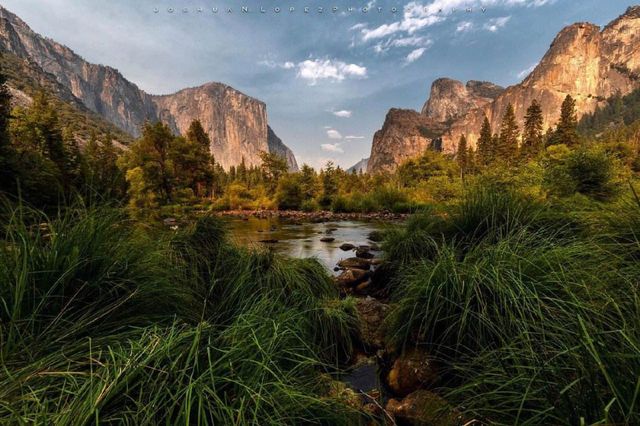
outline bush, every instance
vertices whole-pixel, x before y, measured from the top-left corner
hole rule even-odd
[[[566,196],[576,193],[586,195],[597,200],[604,201],[613,198],[618,192],[616,159],[604,151],[596,148],[582,148],[567,153],[556,159],[549,162],[545,180],[547,185],[552,191],[561,196]]]

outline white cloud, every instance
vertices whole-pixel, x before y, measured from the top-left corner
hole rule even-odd
[[[340,143],[331,144],[329,143],[324,143],[326,144],[321,144],[321,149],[324,151],[329,152],[340,153],[344,153],[343,149],[340,147]]]
[[[434,0],[428,3],[422,3],[418,1],[411,1],[404,6],[400,20],[369,29],[365,24],[356,24],[350,29],[359,31],[363,42],[389,37],[397,33],[406,33],[411,35],[423,29],[446,20],[450,11],[454,9],[464,9],[469,7],[473,9],[504,7],[538,7],[555,2],[557,0],[477,0],[473,1],[467,0]],[[495,31],[507,22],[488,25],[490,31]]]
[[[354,140],[363,139],[366,137],[362,136],[349,135],[344,137],[345,140]]]
[[[348,64],[339,60],[324,58],[326,59],[310,59],[297,63],[289,61],[282,63],[277,62],[270,59],[259,61],[258,64],[273,69],[279,68],[288,70],[293,69],[297,69],[297,76],[308,81],[310,85],[314,85],[320,80],[344,81],[347,78],[367,78],[367,68],[356,64]]]
[[[406,56],[405,61],[407,64],[411,63],[417,60],[423,55],[426,50],[426,48],[419,48],[417,49],[416,49],[411,52]]]
[[[338,111],[333,111],[332,114],[338,117],[343,118],[350,118],[352,115],[352,111],[348,110],[340,110]]]
[[[501,28],[505,26],[511,18],[511,16],[506,16],[504,17],[494,18],[489,20],[488,22],[484,24],[483,28],[487,30],[492,32],[496,32]]]
[[[461,32],[467,32],[471,31],[474,27],[473,23],[469,21],[463,21],[458,24],[456,28],[456,32],[460,33]]]
[[[342,139],[342,135],[336,130],[334,129],[330,129],[326,131],[327,135],[330,139]]]
[[[523,70],[518,73],[517,76],[520,79],[522,79],[528,76],[535,68],[538,64],[537,62],[536,62],[526,69]]]
[[[397,38],[391,38],[383,42],[380,42],[373,46],[376,53],[383,53],[394,47],[400,48],[405,47],[421,47],[428,48],[433,44],[433,40],[427,37],[423,36],[412,36]]]
[[[320,80],[344,81],[347,78],[367,78],[367,68],[354,64],[348,64],[339,60],[325,59],[309,59],[297,64],[298,71],[297,76],[308,81],[310,85],[314,85]]]

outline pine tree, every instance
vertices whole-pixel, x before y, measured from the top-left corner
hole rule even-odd
[[[544,143],[542,110],[540,104],[534,99],[526,112],[523,134],[522,148],[521,153],[523,157],[529,159],[538,154],[543,147]]]
[[[457,152],[456,159],[460,168],[461,175],[463,176],[467,173],[468,165],[468,149],[466,137],[462,134],[459,140]]]
[[[11,143],[9,128],[9,123],[11,112],[11,94],[6,85],[6,79],[0,67],[0,191],[5,190],[13,190],[13,183],[16,177],[15,169],[15,161],[14,154]]]
[[[8,148],[10,144],[9,121],[11,117],[11,94],[6,84],[6,78],[0,67],[0,152],[6,148]]]
[[[473,149],[473,147],[469,146],[467,154],[467,173],[470,174],[474,174],[477,172],[478,168],[476,150]]]
[[[192,121],[187,131],[186,136],[187,140],[191,142],[197,143],[209,149],[211,141],[209,135],[205,131],[200,121],[196,119]]]
[[[478,149],[478,158],[480,163],[484,165],[490,164],[494,159],[493,153],[495,146],[492,139],[492,132],[491,125],[487,117],[485,115],[477,145]]]
[[[575,105],[575,100],[569,95],[567,95],[561,106],[561,113],[560,118],[557,124],[555,133],[552,139],[552,144],[564,144],[570,146],[576,145],[578,141],[577,125],[578,125],[576,110]]]
[[[501,125],[497,155],[499,159],[504,161],[509,165],[513,164],[517,156],[519,132],[519,128],[516,122],[515,113],[512,104],[508,104],[503,117]]]

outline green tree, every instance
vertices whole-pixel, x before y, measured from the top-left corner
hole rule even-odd
[[[456,158],[458,164],[460,168],[461,176],[463,176],[467,173],[469,165],[468,160],[468,146],[466,138],[463,134],[461,136],[458,143]]]
[[[306,164],[303,164],[300,170],[300,182],[303,194],[304,200],[307,200],[315,198],[317,194],[317,175],[314,169]]]
[[[265,183],[266,183],[270,193],[273,193],[277,187],[280,177],[287,173],[288,169],[287,161],[281,156],[274,153],[263,152],[260,155],[262,161],[261,168]]]
[[[500,130],[499,143],[497,149],[497,155],[500,160],[505,161],[507,165],[512,165],[516,158],[518,150],[519,128],[517,124],[513,105],[509,103],[506,108],[505,112],[503,116]]]
[[[487,165],[494,161],[495,157],[495,146],[492,135],[492,130],[491,125],[488,119],[485,114],[482,126],[480,132],[480,136],[477,143],[478,149],[478,158],[480,163]]]
[[[564,144],[568,146],[575,146],[578,142],[577,126],[578,124],[575,103],[575,100],[569,95],[567,95],[562,104],[560,117],[553,136],[551,139],[551,144]]]
[[[325,168],[321,171],[322,193],[320,200],[320,205],[324,208],[328,208],[332,203],[334,199],[338,194],[337,172],[333,162],[332,161],[328,161],[325,166]]]
[[[146,123],[142,130],[142,136],[132,145],[128,155],[127,163],[128,169],[141,168],[137,172],[127,173],[127,179],[131,185],[130,176],[135,176],[137,194],[144,194],[145,199],[152,199],[162,203],[167,203],[172,201],[174,186],[174,169],[170,161],[170,147],[175,138],[168,126],[162,123]],[[148,192],[153,193],[153,197],[147,196]]]
[[[5,190],[12,191],[15,177],[15,157],[13,148],[11,144],[10,131],[9,127],[11,115],[11,94],[6,84],[6,77],[0,67],[0,191]]]
[[[534,99],[526,112],[525,117],[521,154],[524,158],[529,159],[537,155],[544,148],[543,119],[541,105]]]

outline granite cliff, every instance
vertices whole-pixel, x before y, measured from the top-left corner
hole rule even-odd
[[[116,69],[106,66],[89,63],[67,47],[35,33],[25,22],[0,6],[0,52],[9,53],[23,59],[40,68],[42,72],[52,76],[71,93],[73,97],[87,108],[134,137],[139,135],[143,122],[161,120],[166,123],[177,133],[184,132],[192,120],[199,119],[212,139],[211,150],[217,160],[226,168],[239,163],[244,158],[247,165],[260,165],[259,151],[270,151],[272,146],[287,159],[291,169],[298,169],[292,152],[282,142],[269,144],[266,104],[221,83],[208,83],[199,87],[186,89],[170,95],[156,96],[147,93],[128,80]]]
[[[576,23],[565,28],[556,36],[547,52],[531,73],[520,83],[504,89],[489,83],[470,82],[465,85],[454,80],[440,79],[433,83],[430,96],[420,115],[434,122],[430,125],[425,123],[428,140],[417,140],[413,126],[399,127],[400,121],[389,112],[382,129],[374,137],[368,172],[391,170],[407,158],[407,145],[417,155],[427,147],[437,145],[446,153],[455,153],[460,135],[465,135],[472,146],[476,143],[484,116],[488,117],[494,130],[498,129],[505,108],[510,102],[514,107],[517,120],[522,124],[525,111],[535,98],[542,105],[545,128],[555,125],[559,117],[561,103],[568,93],[575,98],[578,115],[592,112],[596,107],[617,92],[625,95],[640,85],[640,6],[632,6],[622,15],[603,28],[589,23]]]

